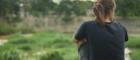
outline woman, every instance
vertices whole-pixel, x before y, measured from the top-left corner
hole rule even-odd
[[[115,0],[97,0],[97,1],[94,6],[93,10],[96,16],[96,17],[95,21],[92,21],[84,22],[80,27],[75,34],[74,38],[76,43],[79,47],[80,60],[125,60],[124,55],[124,45],[125,41],[128,41],[127,31],[126,30],[121,24],[113,20],[115,8],[116,7],[115,2]]]

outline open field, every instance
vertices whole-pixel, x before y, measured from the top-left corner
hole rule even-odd
[[[10,59],[19,60],[78,60],[78,57],[77,48],[73,42],[72,35],[71,33],[54,32],[38,32],[40,33],[27,34],[23,34],[19,33],[13,34],[8,37],[8,42],[1,46],[0,47],[0,60],[6,60]],[[140,35],[131,35],[129,36],[129,40],[126,44],[126,48],[127,46],[132,52],[130,53],[131,59],[132,60],[140,60]]]

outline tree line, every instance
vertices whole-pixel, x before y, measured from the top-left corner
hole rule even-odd
[[[0,0],[0,17],[18,17],[22,9],[24,9],[24,13],[28,13],[28,14],[37,16],[38,15],[43,15],[43,16],[47,15],[52,14],[56,15],[65,14],[65,16],[75,15],[77,16],[86,15],[86,11],[91,8],[91,6],[95,3],[91,1],[82,1],[76,0],[72,1],[68,0],[62,0],[59,4],[54,2],[52,1],[54,0]],[[140,4],[139,6],[140,0],[134,0],[136,1],[130,0],[116,0],[117,4],[117,8],[116,13],[117,11],[116,15],[119,16],[127,17],[128,16],[139,16],[140,14],[138,12],[140,11],[139,7],[140,9]]]

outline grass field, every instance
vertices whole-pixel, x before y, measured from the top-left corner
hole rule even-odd
[[[8,43],[7,43],[0,47],[0,60],[6,60],[10,59],[19,60],[76,60],[78,59],[77,55],[78,57],[76,50],[77,52],[77,49],[72,40],[72,34],[67,34],[55,32],[41,32],[39,33],[34,33],[31,35],[30,36],[19,33],[14,34],[9,37],[8,39],[9,39]],[[13,56],[14,55],[16,56]]]
[[[0,60],[78,60],[78,57],[77,48],[73,42],[72,36],[73,35],[68,33],[54,32],[41,32],[39,33],[34,33],[29,35],[18,33],[14,34],[9,36],[8,41],[9,39],[8,43],[4,44],[5,45],[0,46]],[[126,44],[126,47],[131,48],[129,49],[133,49],[132,50],[131,56],[132,60],[140,60],[140,35],[138,36],[131,35],[129,36],[129,40]]]
[[[140,35],[131,35],[129,36],[129,40],[126,44],[126,47],[130,48],[132,51],[130,54],[132,60],[140,60]]]

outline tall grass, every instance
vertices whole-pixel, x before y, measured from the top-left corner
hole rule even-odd
[[[5,44],[2,46],[0,46],[0,60],[5,59],[3,60],[7,60],[7,58],[10,58],[22,60],[57,60],[55,59],[62,60],[78,60],[77,48],[73,43],[72,38],[72,34],[70,34],[59,32],[41,32],[37,33],[34,33],[29,36],[25,34],[18,33],[11,35],[8,39],[9,41]],[[131,49],[136,49],[132,51],[131,56],[133,60],[140,60],[139,55],[140,57],[140,36],[129,35],[131,36],[129,36],[129,40],[126,44],[126,47],[129,47]],[[16,56],[17,58],[14,57]],[[14,56],[11,56],[12,55]],[[3,57],[4,56],[6,57]]]
[[[6,52],[10,51],[10,49],[12,50],[16,50],[21,51],[16,53],[19,54],[20,57],[18,58],[22,57],[20,58],[24,60],[29,60],[33,59],[38,60],[64,60],[62,59],[67,60],[75,60],[79,59],[77,57],[76,48],[73,43],[72,40],[72,36],[71,34],[67,34],[58,32],[42,32],[38,33],[33,33],[32,36],[25,36],[24,34],[18,33],[14,34],[9,37],[9,41],[1,47],[0,48],[0,52],[4,52],[2,51],[7,50]],[[3,56],[3,54],[0,54],[0,56]],[[5,60],[6,60],[7,57],[5,57]],[[7,54],[6,56],[8,56]]]

